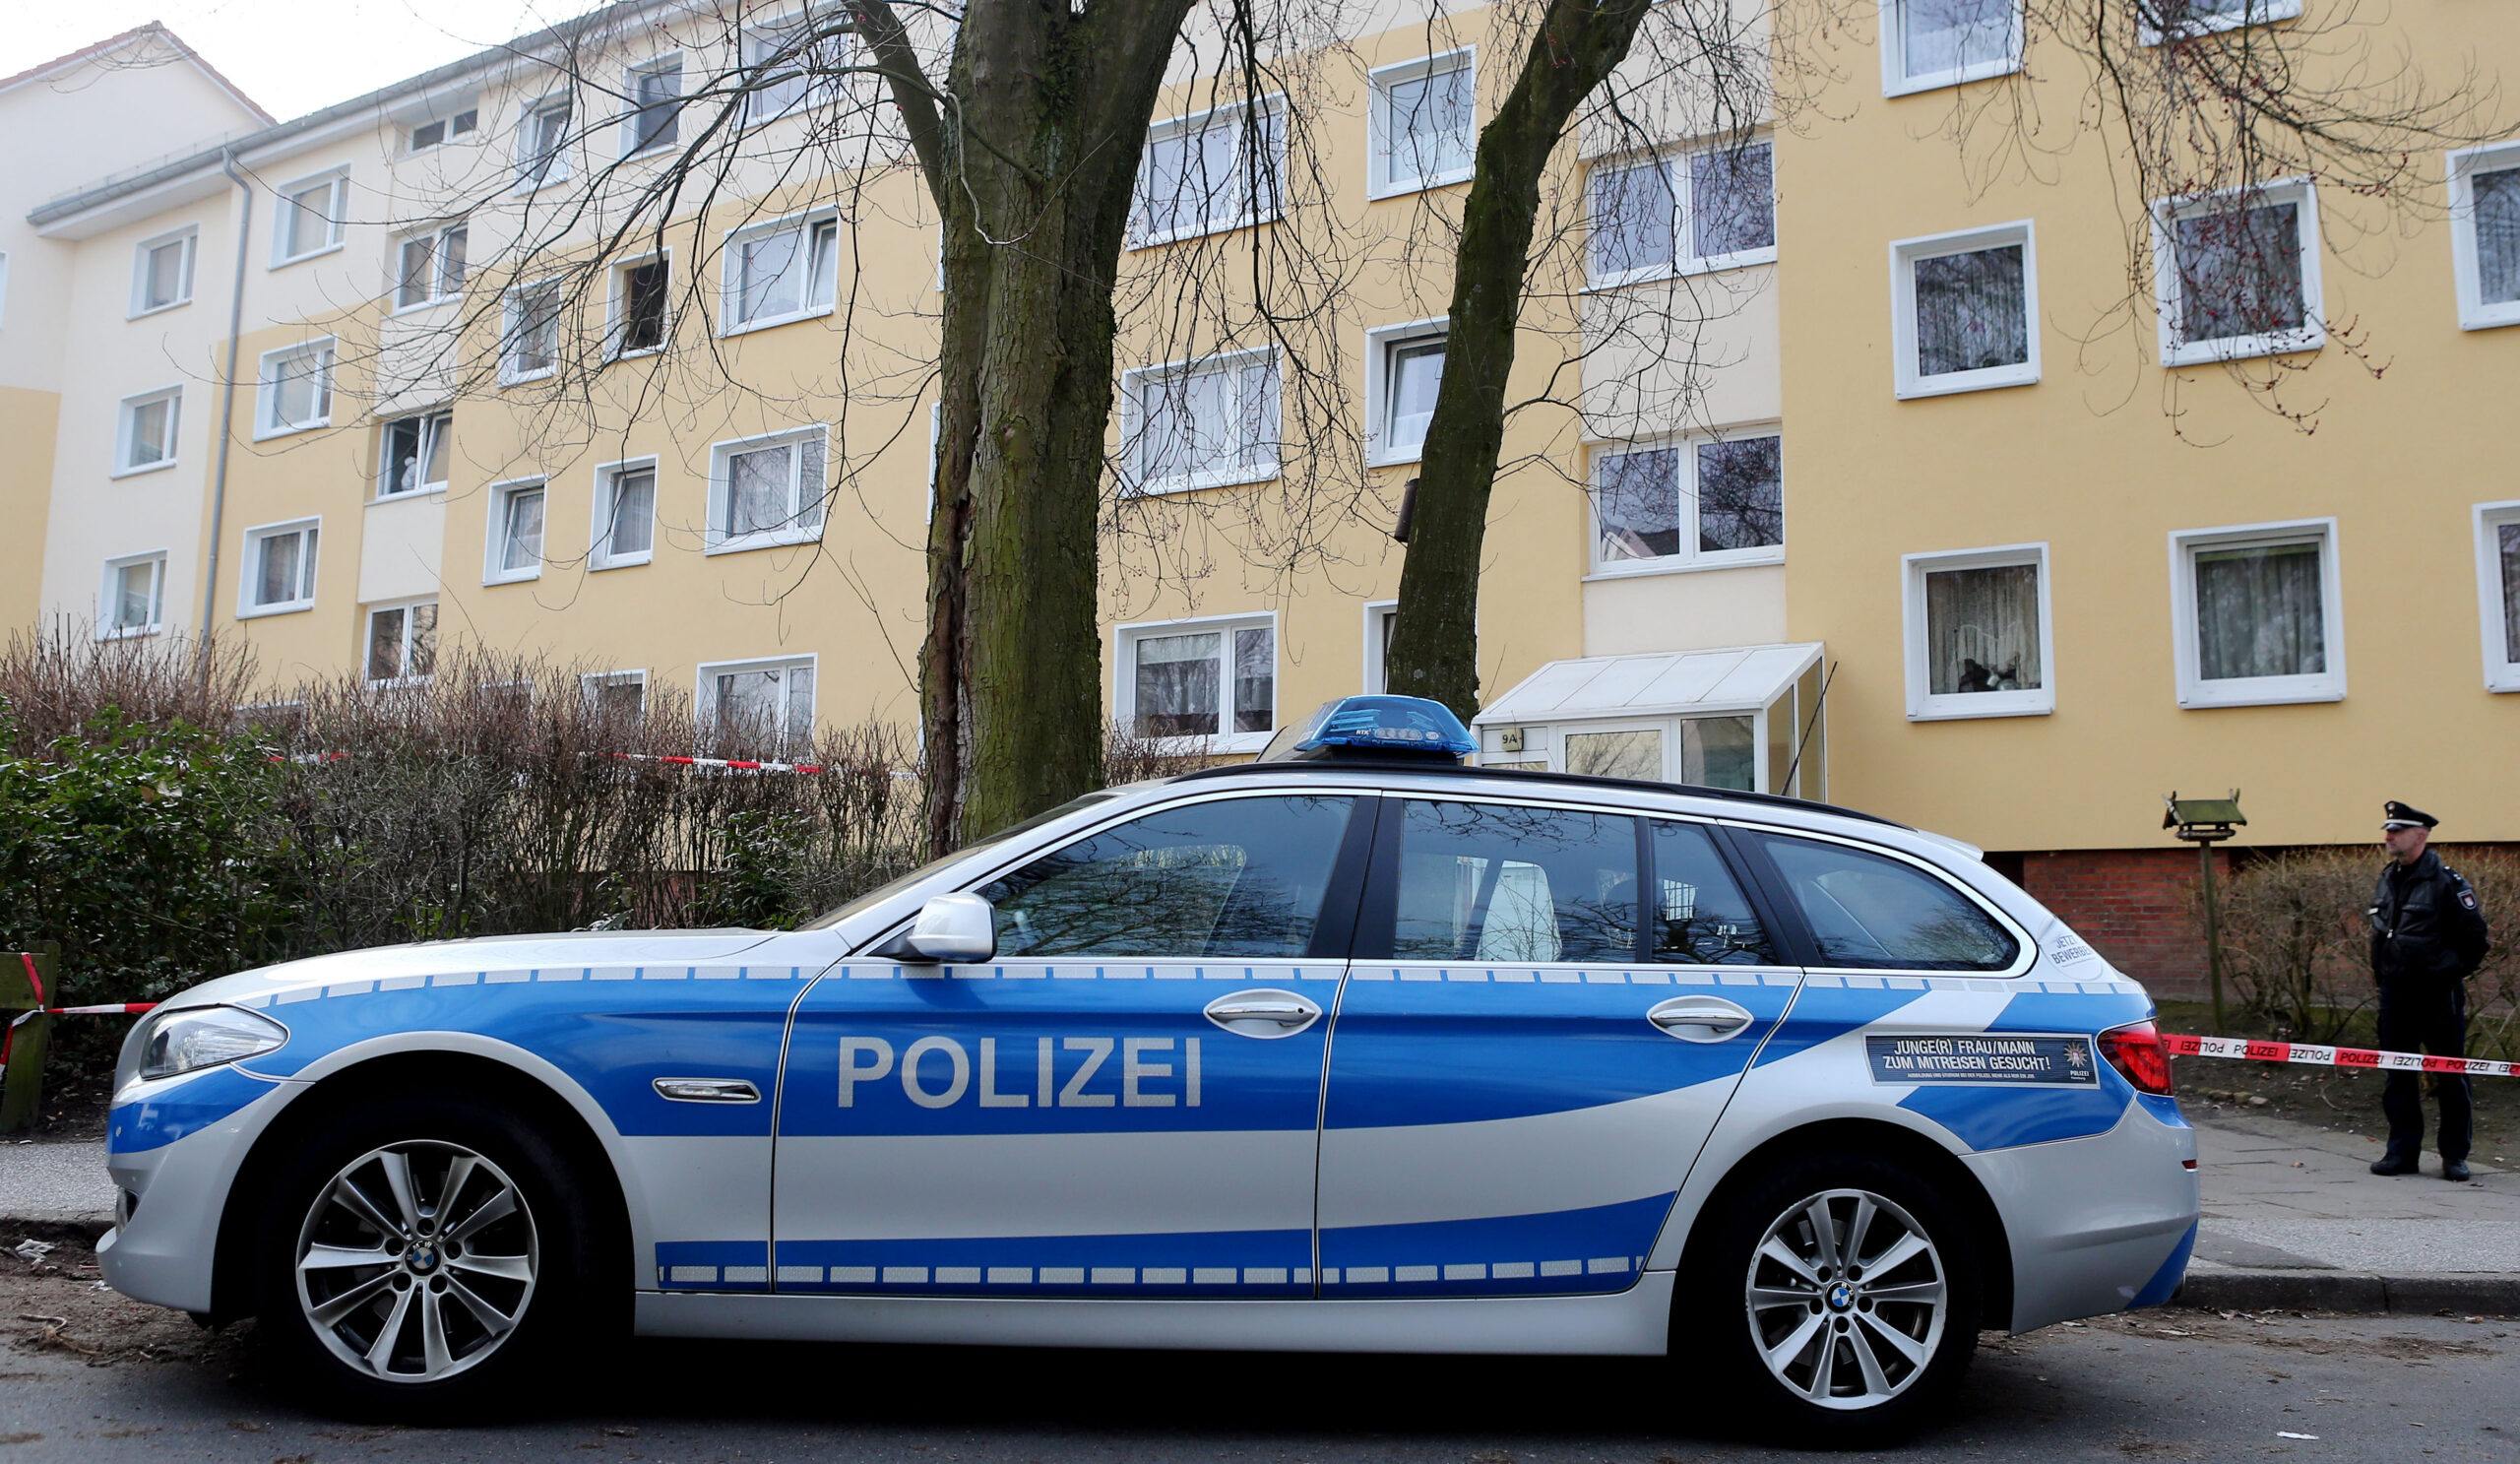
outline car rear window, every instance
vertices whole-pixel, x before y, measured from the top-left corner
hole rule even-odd
[[[1816,947],[1820,967],[1942,971],[2001,971],[2011,967],[2020,949],[2013,935],[1975,902],[1940,878],[1893,858],[1838,844],[1764,834],[1761,840],[1789,887]]]

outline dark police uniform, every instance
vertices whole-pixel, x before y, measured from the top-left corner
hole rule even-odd
[[[2472,884],[2428,849],[2410,865],[2392,860],[2379,877],[2371,910],[2371,963],[2378,989],[2378,1044],[2382,1050],[2463,1057],[2465,1045],[2465,980],[2481,963],[2488,947],[2487,925]],[[2418,1072],[2394,1071],[2387,1078],[2382,1102],[2390,1129],[2387,1154],[2375,1173],[2413,1172],[2422,1146],[2423,1114]],[[2465,1162],[2472,1138],[2469,1079],[2464,1074],[2436,1074],[2435,1095],[2439,1110],[2438,1149],[2446,1175]],[[2435,818],[2394,800],[2385,804],[2387,828],[2435,827]]]

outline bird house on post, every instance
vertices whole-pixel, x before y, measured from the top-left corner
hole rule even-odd
[[[2212,845],[2232,838],[2247,820],[2239,808],[2238,790],[2234,789],[2226,798],[2181,799],[2174,791],[2167,796],[2163,829],[2174,830],[2177,839],[2197,845],[2202,868],[2202,890],[2216,1036],[2226,1034],[2223,962],[2219,938],[2219,919]]]

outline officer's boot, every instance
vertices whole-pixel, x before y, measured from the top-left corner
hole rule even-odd
[[[2392,1150],[2368,1166],[2373,1175],[2391,1177],[2417,1172],[2419,1165],[2419,1159],[2415,1154]]]

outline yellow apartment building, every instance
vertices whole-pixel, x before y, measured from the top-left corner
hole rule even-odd
[[[1640,60],[1620,124],[1586,123],[1550,195],[1487,546],[1480,622],[1484,760],[1823,796],[1971,841],[2140,976],[2185,976],[2187,855],[2159,830],[2162,794],[2241,789],[2252,847],[2367,843],[2386,796],[2431,808],[2455,843],[2520,843],[2520,128],[2426,157],[2410,203],[2303,175],[2232,196],[2140,197],[2115,133],[2088,125],[2082,56],[2025,28],[2011,0],[1879,0],[1851,31],[1808,24],[1844,0],[1787,0],[1774,33],[1825,40],[1747,123]],[[247,642],[276,680],[354,668],[379,681],[427,675],[434,646],[459,641],[586,664],[591,696],[688,687],[705,719],[738,710],[788,727],[915,718],[938,285],[934,220],[862,82],[780,72],[724,112],[722,82],[784,54],[797,9],[626,3],[288,123],[197,109],[192,136],[82,161],[78,178],[8,177],[7,248],[45,259],[38,331],[21,335],[23,272],[0,321],[4,605],[137,637],[210,627]],[[1329,696],[1373,688],[1405,547],[1392,540],[1442,368],[1446,223],[1464,192],[1476,130],[1520,62],[1520,37],[1479,8],[1379,5],[1257,98],[1184,69],[1151,132],[1124,278],[1104,592],[1110,715],[1231,756]],[[2520,23],[2448,0],[2408,0],[2366,38],[2437,76],[2520,74]],[[605,240],[606,200],[649,183],[697,137],[718,138],[704,201],[635,238]],[[2324,26],[2332,0],[2197,0],[2197,33]],[[1258,156],[1268,188],[1216,187]]]

